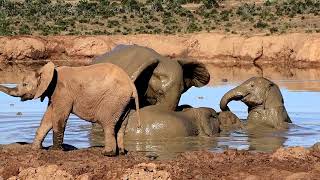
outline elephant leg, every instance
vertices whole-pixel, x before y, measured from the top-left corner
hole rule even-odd
[[[42,147],[42,143],[44,139],[47,134],[52,128],[52,107],[50,106],[48,106],[48,108],[43,117],[41,121],[40,127],[37,130],[35,138],[33,142],[32,147],[34,149],[41,149]]]
[[[116,156],[116,138],[114,129],[115,125],[103,125],[104,134],[105,138],[105,146],[103,151],[103,155],[108,156]]]
[[[53,115],[53,123],[52,121],[53,127],[53,144],[52,149],[62,149],[64,134],[66,123],[71,111],[71,107],[73,106],[70,106],[70,108],[63,106],[64,107],[59,107],[55,109]]]
[[[119,152],[121,155],[125,155],[124,140],[124,133],[125,129],[124,131],[125,128],[122,126],[119,130],[117,136],[117,142],[119,150]]]

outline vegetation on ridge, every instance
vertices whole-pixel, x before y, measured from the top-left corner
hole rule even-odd
[[[147,0],[143,1],[131,0],[112,1],[106,0],[89,1],[87,0],[73,1],[27,0],[18,1],[8,0],[0,0],[0,35],[78,35],[82,34],[99,35],[103,34],[107,35],[116,34],[166,34],[189,33],[205,31],[206,32],[220,32],[239,33],[243,34],[250,33],[267,33],[265,34],[292,32],[320,32],[320,1],[316,0],[285,0],[283,1],[269,0],[261,2],[249,1],[243,3],[233,0],[215,1],[217,0]]]

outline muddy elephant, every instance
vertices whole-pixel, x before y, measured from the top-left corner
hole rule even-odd
[[[125,140],[135,140],[139,141],[148,140],[161,140],[170,138],[193,137],[211,137],[217,135],[222,131],[227,131],[235,129],[242,128],[242,124],[239,119],[230,111],[217,113],[214,109],[205,107],[194,108],[186,105],[178,107],[179,111],[169,111],[157,108],[157,105],[153,106],[148,106],[140,109],[140,115],[142,123],[139,129],[135,124],[137,123],[136,119],[136,113],[133,111],[130,112],[125,121],[127,123],[123,123],[125,130]],[[97,136],[102,136],[98,134],[94,134]],[[95,130],[93,131],[99,132]]]
[[[157,107],[166,110],[175,110],[180,99],[182,93],[186,91],[192,86],[201,87],[207,84],[210,79],[210,75],[204,64],[190,60],[182,60],[172,59],[163,56],[149,48],[136,45],[120,45],[113,49],[112,51],[97,57],[93,61],[94,64],[107,62],[112,63],[124,69],[132,79],[136,79],[135,83],[139,94],[140,106],[142,107],[150,105],[157,105]]]
[[[131,112],[126,120],[128,121],[125,132],[125,138],[128,139],[140,140],[147,139],[162,139],[179,137],[200,136],[212,136],[220,132],[218,117],[218,115],[214,109],[202,107],[198,108],[187,108],[181,111],[169,111],[160,109],[156,106],[148,106],[141,109],[140,114],[143,122],[140,129],[134,126],[136,122],[136,112]]]
[[[227,92],[222,98],[220,102],[220,107],[222,111],[229,111],[228,103],[233,100],[240,100],[248,106],[248,111],[247,124],[249,129],[257,127],[257,126],[268,127],[276,129],[284,129],[288,128],[288,123],[292,123],[287,113],[286,109],[284,105],[284,101],[280,90],[278,86],[274,83],[267,79],[262,77],[253,77],[244,82],[235,88]]]
[[[40,126],[37,131],[32,146],[35,149],[41,149],[43,141],[49,130],[53,129],[53,148],[60,149],[63,142],[64,133],[66,122],[71,112],[72,113],[88,121],[98,123],[103,127],[105,140],[105,147],[103,151],[103,155],[114,156],[117,152],[117,143],[120,153],[124,153],[124,147],[123,143],[124,129],[116,130],[116,125],[121,122],[124,117],[123,115],[130,110],[130,103],[132,96],[135,100],[138,123],[140,121],[138,95],[134,84],[128,75],[120,68],[110,63],[99,64],[80,67],[61,67],[55,68],[54,64],[50,62],[36,72],[24,77],[23,82],[14,88],[9,88],[4,86],[0,86],[0,91],[12,96],[21,97],[22,101],[40,98],[42,102],[45,97],[49,97],[49,101],[47,109],[42,119]]]

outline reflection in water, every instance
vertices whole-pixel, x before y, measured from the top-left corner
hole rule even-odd
[[[307,91],[320,91],[320,68],[311,68],[305,69],[282,67],[270,67],[266,66],[268,67],[263,67],[264,73],[264,77],[265,77],[275,82],[280,86],[286,88],[290,90]],[[259,76],[259,72],[256,67],[252,66],[240,67],[218,67],[212,64],[207,64],[207,67],[210,73],[211,77],[209,84],[211,86],[215,86],[225,84],[232,84],[239,83],[250,78],[255,76]]]
[[[149,153],[154,152],[165,157],[173,157],[176,153],[189,150],[208,149],[214,151],[218,151],[227,148],[247,149],[259,151],[270,151],[282,146],[302,146],[309,147],[320,140],[320,110],[318,107],[320,100],[320,69],[290,69],[285,71],[275,70],[272,68],[264,67],[264,75],[279,84],[283,95],[288,112],[293,122],[288,131],[262,131],[258,129],[256,132],[235,131],[229,134],[221,134],[220,136],[212,138],[185,138],[165,139],[153,141],[139,141],[141,142],[127,140],[125,143],[127,150],[142,151]],[[20,102],[18,98],[10,97],[0,92],[0,144],[6,144],[21,141],[31,142],[34,137],[36,129],[39,125],[43,114],[46,109],[47,102],[33,101]],[[211,74],[211,81],[209,86],[202,88],[192,88],[183,95],[179,104],[189,104],[195,107],[211,107],[219,111],[219,102],[222,96],[229,90],[242,81],[256,75],[257,71],[254,67],[238,68],[223,68],[212,65],[207,65]],[[103,138],[101,129],[92,128],[91,124],[74,116],[70,116],[65,133],[65,142],[80,148],[103,144]],[[246,118],[247,114],[246,106],[240,102],[231,102],[229,107],[233,111],[241,118]],[[45,141],[46,146],[52,144],[52,135],[50,132]],[[10,83],[4,77],[0,77],[0,81]],[[17,112],[22,112],[21,116],[17,116]]]

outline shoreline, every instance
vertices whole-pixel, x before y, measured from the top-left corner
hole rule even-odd
[[[35,178],[36,179],[46,178],[73,179],[155,179],[187,179],[191,178],[204,179],[295,179],[303,178],[312,179],[320,178],[320,148],[319,143],[308,149],[300,147],[281,148],[271,153],[246,151],[228,150],[220,153],[216,153],[207,151],[194,151],[182,153],[173,159],[165,160],[151,160],[146,157],[140,152],[129,152],[126,156],[110,157],[106,157],[101,155],[102,148],[97,147],[68,151],[40,150],[36,151],[30,150],[30,146],[17,144],[5,145],[0,145],[0,177],[4,178],[21,179]]]
[[[254,35],[250,36],[215,33],[196,33],[194,34],[168,35],[148,35],[144,34],[138,35],[120,35],[74,36],[0,36],[0,62],[42,61],[71,62],[82,62],[85,64],[90,63],[93,57],[100,55],[111,50],[118,44],[135,44],[151,48],[163,55],[173,58],[188,58],[211,64],[216,64],[221,66],[262,65],[272,65],[283,64],[293,68],[320,67],[320,33],[291,33],[279,35]]]

